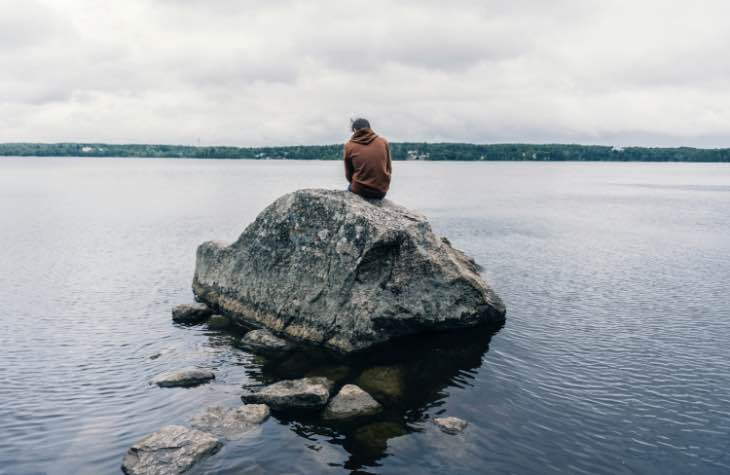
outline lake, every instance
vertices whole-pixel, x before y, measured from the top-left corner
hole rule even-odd
[[[483,274],[507,304],[507,323],[501,330],[435,335],[408,341],[369,359],[346,364],[343,370],[351,381],[372,366],[396,367],[404,385],[381,416],[354,427],[326,427],[316,418],[273,415],[259,430],[225,447],[190,473],[243,474],[377,473],[381,474],[562,473],[609,474],[730,473],[730,164],[396,162],[391,199],[430,216],[434,229],[485,267]],[[331,363],[324,358],[295,355],[284,361],[268,360],[235,348],[241,332],[175,325],[170,319],[171,306],[192,301],[191,285],[197,244],[210,239],[234,240],[262,209],[279,196],[302,187],[344,188],[342,164],[334,162],[55,158],[0,158],[0,314],[2,318],[0,380],[0,474],[118,474],[124,453],[137,440],[167,424],[182,424],[207,405],[240,405],[241,385],[301,376]],[[157,373],[189,366],[214,369],[216,380],[194,388],[160,388],[147,384]],[[446,413],[470,422],[463,435],[442,434],[431,420]]]

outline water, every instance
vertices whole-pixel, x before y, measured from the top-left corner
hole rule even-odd
[[[430,215],[435,230],[475,257],[508,307],[507,325],[494,335],[484,331],[442,335],[410,342],[347,366],[311,355],[296,355],[285,361],[263,360],[234,347],[238,332],[172,325],[170,307],[193,300],[190,289],[196,245],[208,239],[234,240],[262,208],[281,194],[302,187],[343,188],[340,163],[119,159],[0,159],[0,349],[0,474],[117,474],[125,450],[135,441],[168,423],[186,424],[188,417],[209,404],[240,404],[241,385],[329,370],[351,381],[370,367],[386,367],[402,377],[402,394],[388,400],[386,412],[366,426],[324,426],[314,417],[275,416],[244,440],[229,444],[192,473],[458,473],[710,474],[730,472],[730,292],[730,166],[717,164],[535,163],[396,163],[392,199]],[[156,373],[187,366],[215,369],[215,382],[190,389],[161,389],[147,384]],[[463,436],[443,435],[430,420],[441,414],[457,415],[471,422]]]

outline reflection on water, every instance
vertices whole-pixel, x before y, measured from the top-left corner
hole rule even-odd
[[[387,412],[361,425],[325,425],[315,416],[276,415],[248,437],[227,444],[192,474],[342,474],[354,471],[384,474],[565,473],[609,475],[621,474],[730,473],[730,324],[730,296],[726,276],[730,275],[730,166],[724,164],[552,163],[396,163],[392,200],[430,216],[434,230],[474,257],[509,308],[508,324],[490,341],[490,334],[436,335],[345,362],[328,360],[315,353],[293,354],[281,360],[263,359],[236,348],[237,331],[171,324],[170,307],[190,301],[196,246],[210,239],[234,240],[265,206],[284,193],[304,187],[342,188],[341,163],[329,162],[1,158],[0,167],[0,469],[1,475],[115,474],[129,445],[167,424],[187,425],[194,414],[209,405],[241,405],[242,386],[317,373],[365,386],[387,404]],[[191,366],[215,370],[216,380],[194,388],[158,388],[147,383],[159,373]],[[467,431],[457,436],[444,435],[430,420],[444,413],[469,421]]]
[[[351,422],[324,422],[317,413],[275,413],[274,417],[291,428],[298,435],[305,438],[315,434],[330,437],[351,455],[343,467],[354,470],[373,465],[387,454],[388,440],[422,430],[420,426],[429,419],[429,412],[442,404],[447,395],[445,387],[467,385],[481,365],[493,334],[499,330],[481,327],[473,329],[431,334],[401,339],[350,357],[337,357],[330,352],[302,351],[279,357],[257,357],[249,372],[252,381],[262,384],[268,384],[284,379],[294,379],[312,376],[325,376],[335,381],[334,395],[344,384],[356,384],[368,392],[383,405],[384,411],[378,415]]]

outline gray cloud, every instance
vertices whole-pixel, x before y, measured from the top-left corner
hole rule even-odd
[[[477,0],[321,1],[256,1],[130,0],[110,3],[91,0],[0,0],[0,141],[68,141],[153,142],[252,145],[342,142],[349,117],[366,114],[381,132],[393,140],[497,142],[573,142],[617,144],[730,146],[729,31],[724,25],[730,6],[725,0],[699,0],[695,2],[566,0]]]

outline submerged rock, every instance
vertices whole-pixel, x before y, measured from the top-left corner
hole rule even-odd
[[[439,418],[435,418],[434,422],[443,432],[454,435],[462,432],[467,426],[468,422],[456,417],[451,416],[449,417]]]
[[[343,420],[357,417],[373,415],[381,411],[383,407],[366,392],[356,385],[348,384],[343,386],[337,395],[328,404],[323,414],[323,418],[327,420]]]
[[[406,427],[398,423],[390,421],[383,422],[376,422],[360,427],[353,432],[352,436],[353,440],[359,448],[374,454],[380,454],[386,450],[388,440],[408,434]]]
[[[200,303],[194,304],[184,304],[174,307],[172,311],[172,320],[179,323],[189,323],[187,324],[198,323],[204,321],[212,315],[213,315],[213,312],[207,305]]]
[[[151,384],[155,384],[161,387],[174,387],[179,386],[186,387],[198,385],[209,381],[215,378],[215,375],[212,371],[194,368],[177,371],[165,372],[155,377],[151,382]]]
[[[123,459],[122,470],[128,475],[173,475],[182,473],[192,468],[194,464],[203,458],[218,451],[222,444],[217,438],[210,434],[200,431],[179,426],[166,426],[134,444],[128,451]]]
[[[273,335],[270,331],[263,329],[257,329],[259,330],[248,331],[241,340],[239,346],[250,351],[266,354],[267,353],[280,353],[288,350],[292,347],[287,341]]]
[[[342,365],[332,366],[328,365],[326,366],[321,366],[310,370],[305,376],[308,377],[324,377],[336,383],[346,379],[350,375],[351,371],[348,366]]]
[[[193,290],[198,299],[231,315],[242,322],[265,327],[285,336],[348,352],[365,348],[401,335],[504,321],[505,308],[501,300],[482,279],[474,261],[434,234],[425,217],[386,200],[368,201],[353,193],[322,190],[300,190],[280,198],[262,212],[231,246],[216,242],[206,242],[198,248]]]
[[[296,409],[318,409],[324,407],[328,400],[334,383],[326,378],[314,377],[294,380],[285,380],[264,387],[242,396],[243,401],[249,403],[260,403],[269,405],[273,409],[277,410]]]
[[[402,367],[398,366],[379,366],[366,369],[356,380],[357,384],[380,399],[398,399],[402,398],[404,390],[404,371]]]
[[[212,330],[220,330],[225,329],[229,327],[231,323],[229,318],[225,316],[216,314],[209,317],[207,324],[208,328]]]
[[[270,412],[268,406],[264,404],[246,404],[239,407],[233,408],[228,408],[217,406],[208,408],[203,412],[195,416],[191,420],[191,424],[193,428],[207,432],[217,436],[232,440],[239,438],[249,431],[255,428],[265,421],[269,416]]]

